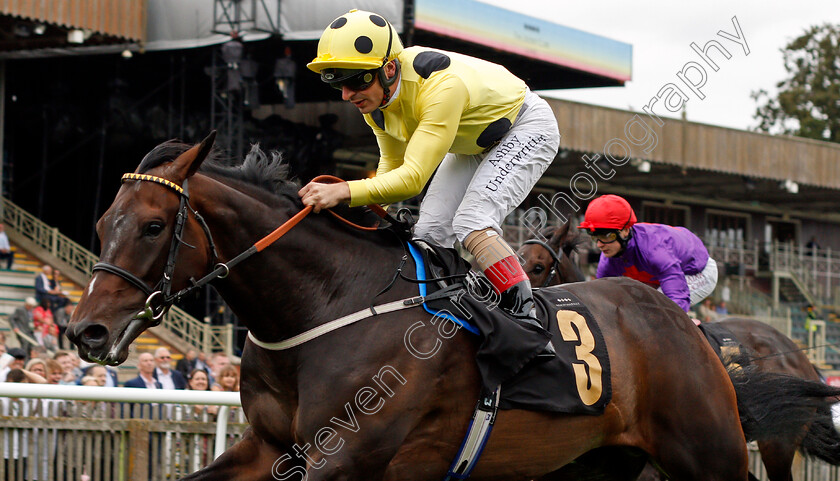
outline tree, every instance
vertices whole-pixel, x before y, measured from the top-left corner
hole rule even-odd
[[[751,96],[759,105],[754,116],[760,122],[756,130],[774,132],[840,143],[840,25],[825,24],[820,26],[813,26],[802,35],[792,41],[783,49],[784,65],[789,77],[777,84],[778,94],[774,99],[764,90],[753,92]]]

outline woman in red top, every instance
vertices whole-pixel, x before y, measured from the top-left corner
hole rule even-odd
[[[48,349],[53,350],[57,349],[57,342],[59,334],[59,327],[55,324],[53,314],[49,307],[49,302],[45,297],[39,306],[34,309],[32,314],[35,331],[35,335],[40,344]]]

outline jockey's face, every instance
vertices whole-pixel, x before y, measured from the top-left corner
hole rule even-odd
[[[596,245],[606,257],[613,257],[619,254],[622,250],[622,244],[617,238],[611,242],[604,242],[600,239],[596,239]],[[629,228],[626,228],[619,231],[618,234],[622,239],[626,239],[629,234]]]
[[[366,89],[357,91],[353,90],[346,86],[342,86],[342,99],[350,102],[359,109],[360,113],[364,114],[368,114],[374,111],[381,105],[384,96],[384,92],[377,78],[377,80]]]
[[[384,90],[377,76],[374,82],[367,88],[363,90],[354,90],[346,86],[342,86],[342,99],[351,102],[363,114],[369,114],[381,106],[384,98]],[[396,74],[396,68],[393,61],[384,66],[386,76],[390,78]]]

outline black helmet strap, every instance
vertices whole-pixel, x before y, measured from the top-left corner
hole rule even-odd
[[[386,20],[389,33],[389,37],[387,49],[381,66],[378,70],[378,76],[383,89],[383,99],[380,106],[383,106],[387,104],[391,97],[390,87],[396,82],[400,72],[400,64],[398,59],[394,59],[396,70],[395,74],[390,78],[386,75],[384,67],[388,64],[389,60],[390,52],[393,42],[393,34],[394,30],[390,23]]]
[[[381,106],[384,106],[390,100],[391,96],[390,87],[395,83],[399,76],[401,69],[399,60],[394,58],[395,72],[392,77],[388,78],[384,66],[378,69],[377,73],[384,92],[383,99]]]

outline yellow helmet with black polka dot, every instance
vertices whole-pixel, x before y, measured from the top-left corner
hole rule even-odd
[[[372,70],[379,69],[392,60],[404,49],[395,28],[384,17],[371,12],[354,9],[337,18],[326,28],[319,41],[317,55],[307,66],[311,70],[322,75],[322,80],[328,82],[348,71]]]

